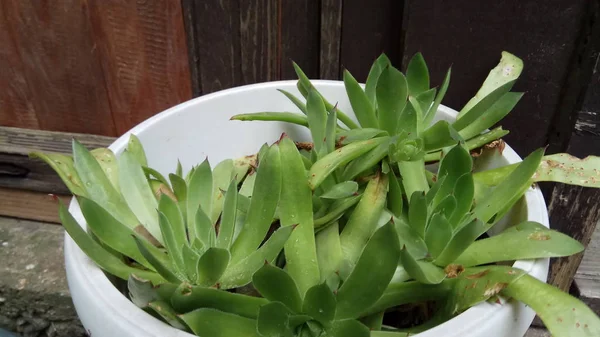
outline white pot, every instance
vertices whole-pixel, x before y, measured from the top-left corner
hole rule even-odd
[[[305,128],[279,122],[251,122],[229,121],[230,117],[236,114],[263,111],[297,111],[294,105],[275,89],[285,89],[299,96],[295,81],[279,81],[238,87],[200,97],[181,104],[156,115],[135,127],[115,141],[109,148],[118,155],[125,148],[130,133],[136,134],[146,149],[149,165],[164,174],[174,172],[178,158],[186,170],[208,157],[212,167],[224,159],[238,157],[257,152],[261,145],[266,142],[273,143],[284,131],[295,140],[309,140],[309,134]],[[68,282],[75,307],[84,327],[95,337],[155,337],[193,336],[161,322],[137,307],[117,290],[102,271],[82,252],[67,234],[64,249]],[[524,335],[535,315],[531,309],[518,302],[511,301],[503,304],[481,303],[453,319],[419,335],[421,337],[480,337],[516,337]],[[548,227],[548,217],[545,202],[540,191],[529,189],[525,196],[525,202],[518,215],[523,220],[537,221]],[[313,81],[315,85],[331,103],[338,102],[339,108],[347,113],[352,112],[342,81]],[[549,259],[518,261],[513,266],[523,269],[538,279],[546,281]],[[498,158],[498,165],[518,162],[522,159],[507,145],[502,156]],[[441,105],[438,113],[443,119],[453,120],[457,112]],[[79,223],[85,228],[85,222],[76,202],[71,202],[70,209]]]

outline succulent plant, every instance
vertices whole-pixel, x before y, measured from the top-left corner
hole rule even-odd
[[[583,246],[572,238],[534,222],[513,223],[492,237],[487,235],[535,183],[544,180],[600,188],[600,158],[590,157],[582,160],[565,154],[544,155],[544,148],[534,151],[519,163],[488,170],[487,161],[504,147],[501,139],[509,131],[492,127],[513,109],[523,94],[510,91],[524,66],[518,57],[503,51],[499,65],[492,70],[478,92],[459,113],[456,120],[433,122],[450,82],[450,69],[439,89],[430,88],[428,68],[421,54],[414,55],[404,74],[393,66],[384,54],[375,61],[363,88],[348,71],[344,71],[344,83],[357,123],[319,93],[296,63],[297,87],[304,99],[282,90],[301,112],[259,112],[234,116],[234,120],[287,122],[308,127],[313,141],[305,144],[285,136],[247,157],[222,161],[212,169],[207,159],[184,175],[180,164],[168,180],[148,165],[142,144],[133,134],[125,151],[117,157],[108,149],[89,150],[74,140],[73,156],[33,153],[54,168],[77,199],[90,232],[84,231],[62,203],[59,210],[64,227],[81,249],[105,271],[127,281],[129,298],[138,306],[175,327],[202,336],[406,336],[438,325],[483,301],[503,301],[511,297],[534,308],[554,336],[600,336],[600,319],[581,301],[505,263],[516,260],[567,256],[583,251]],[[404,305],[424,305],[433,311],[424,321],[406,326],[384,324],[384,317]]]

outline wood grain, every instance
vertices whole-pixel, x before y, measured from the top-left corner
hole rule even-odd
[[[514,90],[527,92],[523,98],[501,125],[512,132],[504,139],[522,156],[546,144],[546,135],[558,106],[561,95],[561,90],[576,43],[587,0],[564,1],[560,0],[538,1],[534,0],[514,1],[472,1],[468,0],[446,1],[423,0],[409,2],[407,13],[404,65],[415,52],[422,51],[431,72],[432,85],[439,86],[448,68],[452,65],[452,79],[443,103],[458,110],[475,94],[489,72],[498,62],[504,49],[524,59],[525,68]]]
[[[187,43],[189,67],[192,91],[192,96],[197,98],[201,93],[200,75],[199,62],[199,50],[197,34],[197,29],[194,18],[195,14],[195,0],[181,0],[182,11],[185,29],[185,34]]]
[[[319,77],[320,32],[324,31],[319,26],[320,14],[321,8],[319,0],[287,1],[284,0],[280,2],[280,11],[281,15],[280,28],[281,54],[280,58],[281,75],[281,79],[297,79],[292,63],[292,61],[296,62],[307,75],[311,79]]]
[[[19,128],[0,127],[0,187],[21,189],[31,191],[60,194],[71,194],[67,188],[52,168],[39,159],[29,159],[28,154],[33,151],[54,152],[58,153],[71,154],[72,139],[75,138],[90,149],[101,147],[108,147],[115,139],[111,137],[97,136],[91,135],[23,129]]]
[[[343,6],[342,0],[321,0],[321,25],[320,48],[320,78],[332,80],[336,80],[340,79],[340,60],[342,12]]]
[[[587,247],[580,265],[575,276],[575,281],[580,291],[581,297],[591,308],[600,314],[600,226],[597,226],[591,238],[590,244]]]
[[[402,46],[402,27],[404,0],[375,0],[370,2],[364,1],[346,1],[343,6],[341,46],[341,70],[348,69],[359,82],[365,81],[372,64],[381,53],[385,52],[395,66],[400,66]]]
[[[93,27],[95,46],[99,52],[117,133],[122,134],[135,125],[155,114],[191,98],[192,93],[186,39],[181,5],[179,1],[127,1],[108,0],[90,2],[91,7],[90,16]]]
[[[39,124],[31,99],[33,99],[32,94],[24,74],[24,65],[18,51],[13,38],[9,32],[9,27],[4,8],[0,3],[0,111],[0,125],[18,127],[35,128],[39,128]]]
[[[0,187],[0,216],[6,216],[18,218],[59,224],[60,220],[58,214],[58,204],[49,194]],[[67,205],[70,201],[72,196],[64,195],[57,195]]]
[[[108,135],[115,135],[115,129],[112,118],[98,53],[91,35],[91,26],[87,19],[88,7],[85,1],[71,0],[37,1],[1,1],[3,27],[14,44],[8,48],[14,48],[21,61],[20,65],[10,71],[17,80],[13,93],[0,93],[2,97],[13,96],[7,100],[12,102],[8,107],[16,107],[17,111],[3,112],[12,115],[25,111],[25,120],[32,120],[31,114],[34,110],[39,124],[27,125],[48,130],[83,132]],[[2,63],[0,67],[10,67],[11,63],[7,64]],[[24,90],[23,79],[27,84],[28,90]],[[12,55],[9,59],[14,62],[17,56]],[[18,91],[16,96],[14,90]]]
[[[278,59],[278,0],[240,0],[239,21],[241,64],[241,84],[250,84],[275,80],[279,78]],[[292,2],[295,3],[305,3],[303,2]]]
[[[240,0],[230,0],[226,1],[216,0],[203,0],[194,2],[194,12],[193,24],[196,29],[198,45],[198,56],[201,92],[204,94],[232,87],[242,83],[240,40]]]

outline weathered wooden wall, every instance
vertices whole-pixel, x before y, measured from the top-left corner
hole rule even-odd
[[[105,135],[117,135],[156,113],[188,99],[192,96],[182,11],[179,1],[55,0],[11,0],[0,2],[0,125],[58,131],[81,132]]]

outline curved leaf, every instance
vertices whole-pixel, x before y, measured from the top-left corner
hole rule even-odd
[[[310,316],[325,326],[327,326],[334,320],[336,309],[336,299],[331,290],[325,282],[312,287],[307,292],[302,307],[302,312]]]
[[[251,113],[238,114],[231,117],[230,120],[247,121],[267,121],[282,122],[294,124],[307,127],[309,126],[308,118],[304,115],[293,112],[255,112]]]
[[[39,158],[48,164],[56,172],[72,194],[86,197],[87,193],[80,178],[75,169],[73,159],[71,156],[63,154],[36,152],[29,153],[29,158]]]
[[[306,115],[306,105],[298,98],[289,92],[285,90],[281,89],[276,89],[283,94],[293,103],[297,106],[300,111]]]
[[[261,337],[256,330],[256,320],[255,320],[209,308],[203,308],[179,316],[191,329],[197,336],[224,337],[238,336],[241,337]]]
[[[406,74],[406,78],[408,86],[409,94],[412,96],[416,96],[420,93],[425,91],[429,89],[429,72],[425,61],[421,53],[417,52],[411,59],[407,67]]]
[[[452,228],[445,216],[440,213],[434,213],[432,216],[424,237],[429,252],[434,259],[438,257],[444,249],[449,242],[452,236]]]
[[[275,301],[283,303],[291,310],[296,313],[300,313],[302,306],[302,299],[295,281],[287,272],[282,269],[266,264],[253,274],[252,281],[253,285],[262,296],[270,301],[275,302]]]
[[[227,267],[230,259],[230,255],[228,250],[220,248],[211,247],[206,250],[199,259],[197,263],[197,277],[196,284],[209,287],[215,284],[223,274]]]
[[[117,159],[113,152],[106,148],[97,148],[90,151],[90,152],[95,158],[101,167],[105,174],[112,184],[117,191],[120,190],[118,168]]]
[[[345,211],[352,207],[359,202],[363,195],[361,194],[347,198],[336,200],[327,211],[326,214],[314,220],[314,225],[315,229],[319,229],[328,224],[329,224],[338,219],[345,213]]]
[[[336,200],[346,198],[356,194],[358,190],[358,184],[354,181],[345,181],[335,185],[320,196],[320,198],[327,199],[332,199]]]
[[[365,86],[365,93],[367,97],[372,104],[374,108],[377,108],[376,91],[376,87],[380,76],[382,72],[386,67],[391,66],[391,62],[387,56],[383,52],[376,60],[372,65],[368,74]]]
[[[373,106],[371,102],[357,81],[348,70],[344,70],[343,75],[343,79],[347,95],[355,115],[362,128],[377,128],[378,124]]]
[[[433,103],[433,104],[424,117],[423,125],[426,129],[430,125],[433,120],[442,101],[447,91],[450,82],[451,72],[451,66],[447,72],[442,83]]]
[[[190,178],[187,190],[187,197],[186,201],[187,207],[187,222],[190,239],[197,237],[205,243],[207,238],[200,235],[205,234],[196,232],[198,224],[195,222],[200,207],[208,217],[212,204],[213,176],[209,161],[206,158],[194,171]]]
[[[411,277],[422,283],[427,284],[438,284],[442,282],[446,276],[443,270],[433,264],[429,262],[423,261],[418,261],[413,258],[407,250],[405,246],[401,250],[400,258],[402,265]]]

